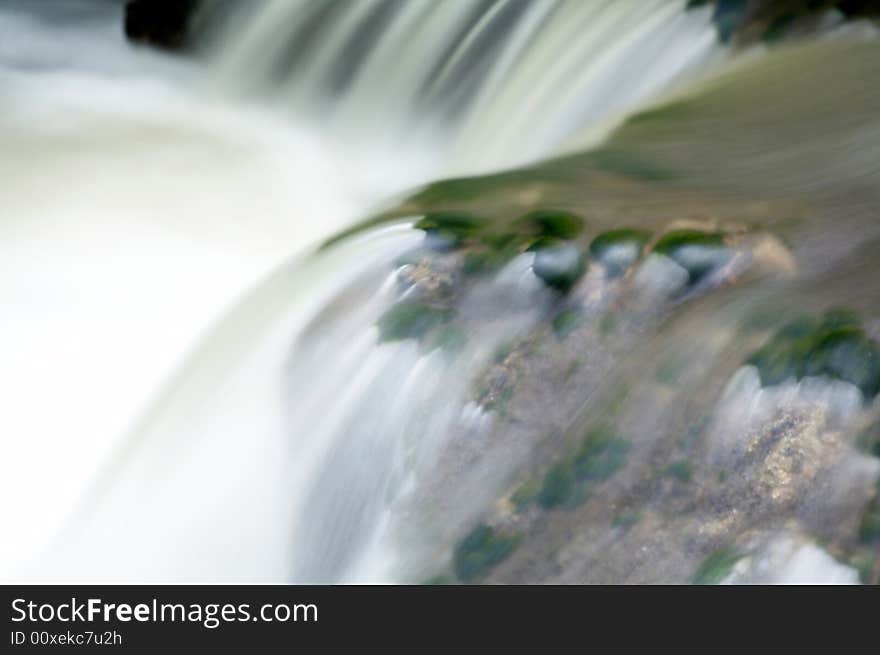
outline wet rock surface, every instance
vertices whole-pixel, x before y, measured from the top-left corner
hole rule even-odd
[[[421,577],[447,581],[517,583],[694,583],[798,581],[806,561],[827,572],[829,582],[874,581],[877,556],[876,484],[880,462],[870,454],[878,440],[865,424],[873,413],[873,389],[845,370],[828,364],[841,358],[823,354],[805,375],[768,380],[753,354],[781,337],[808,335],[824,354],[827,335],[858,328],[857,339],[870,342],[859,315],[833,308],[804,322],[808,330],[783,325],[723,326],[708,343],[680,343],[660,356],[641,345],[668,322],[760,276],[788,277],[795,266],[791,254],[773,235],[676,221],[653,234],[634,228],[603,232],[582,228],[568,234],[508,234],[503,245],[517,244],[501,265],[475,275],[464,266],[469,248],[486,243],[481,220],[471,218],[452,227],[444,249],[430,248],[438,223],[425,225],[427,252],[404,267],[405,298],[414,293],[456,309],[454,323],[462,334],[488,333],[512,321],[471,373],[470,409],[475,421],[442,452],[432,479],[422,481],[422,494],[410,501],[410,518],[435,544]],[[535,239],[556,239],[583,252],[585,270],[565,291],[547,284],[536,267]],[[506,489],[492,500],[473,501],[491,488]],[[720,358],[732,349],[738,359]]]

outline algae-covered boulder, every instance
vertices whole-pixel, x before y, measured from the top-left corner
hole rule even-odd
[[[594,238],[590,245],[589,250],[591,256],[604,265],[609,275],[614,276],[622,275],[639,259],[650,236],[650,232],[632,229],[619,229],[605,232]]]

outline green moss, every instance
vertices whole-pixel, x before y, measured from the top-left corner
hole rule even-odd
[[[541,279],[545,285],[562,293],[567,293],[586,271],[587,266],[585,257],[574,244],[565,244],[560,246],[544,248],[536,252],[533,267],[534,274]]]
[[[668,257],[687,270],[690,284],[694,284],[728,260],[730,254],[724,244],[723,236],[715,233],[709,233],[693,230],[678,230],[667,233],[654,245],[653,252]]]
[[[692,478],[692,468],[689,462],[685,460],[681,460],[670,464],[665,468],[664,473],[667,476],[672,477],[682,482],[690,482]]]
[[[744,556],[729,548],[724,548],[714,552],[705,559],[694,575],[692,580],[692,584],[701,585],[714,585],[719,583],[725,579],[730,573],[735,565]]]
[[[448,321],[454,316],[454,310],[446,308],[437,308],[426,304],[405,302],[394,305],[379,318],[378,323],[380,342],[388,342],[420,338],[439,325]]]
[[[574,455],[573,464],[573,473],[578,480],[593,482],[599,482],[609,479],[626,463],[630,446],[629,442],[621,438],[608,428],[597,428],[587,433],[581,445]]]
[[[570,308],[562,311],[554,318],[552,324],[554,332],[559,339],[563,340],[577,328],[583,321],[584,312],[580,309]]]
[[[600,260],[607,252],[613,246],[634,244],[641,251],[651,236],[650,232],[634,229],[624,228],[604,232],[595,237],[590,244],[589,248],[590,254]]]
[[[572,464],[569,460],[565,460],[553,466],[545,476],[538,498],[540,505],[547,509],[563,505],[572,499],[575,489],[575,482]]]
[[[488,220],[463,213],[430,213],[415,223],[414,228],[425,231],[431,241],[431,245],[436,249],[458,248],[481,231],[487,224]]]
[[[484,524],[479,524],[456,546],[454,553],[454,567],[456,575],[461,582],[470,582],[484,575],[493,567],[508,557],[515,550],[519,543],[519,538],[500,535],[492,528]]]
[[[880,392],[880,347],[866,336],[858,324],[858,317],[852,313],[841,310],[831,310],[825,314],[821,323],[809,318],[801,318],[783,327],[772,339],[749,358],[746,363],[756,366],[764,386],[771,386],[792,378],[799,380],[807,376],[824,376],[849,382],[860,388],[866,398],[872,398]]]
[[[576,237],[581,233],[584,223],[582,218],[572,213],[558,210],[536,210],[526,215],[521,222],[540,237],[568,240]]]
[[[715,233],[709,233],[690,229],[672,231],[664,235],[654,246],[653,251],[663,255],[672,256],[680,249],[686,246],[700,246],[710,248],[719,248],[724,246],[724,241],[722,235]]]
[[[621,229],[605,232],[594,238],[589,247],[589,252],[596,260],[601,261],[610,275],[619,276],[626,272],[642,254],[645,245],[650,238],[650,232],[632,229]]]

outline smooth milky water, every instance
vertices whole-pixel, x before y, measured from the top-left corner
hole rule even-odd
[[[96,2],[17,3],[0,8],[0,231],[0,297],[9,318],[0,325],[0,434],[4,434],[0,490],[5,499],[0,520],[16,527],[0,545],[4,580],[389,582],[413,573],[395,544],[410,498],[424,492],[438,453],[451,432],[481,435],[491,419],[469,404],[457,382],[471,373],[406,343],[377,345],[376,319],[397,296],[386,265],[421,239],[404,225],[384,228],[316,255],[314,246],[395,196],[431,179],[508,168],[556,153],[586,131],[595,142],[626,114],[723,59],[706,11],[683,13],[683,2],[365,0],[359,3],[276,0],[239,6],[235,19],[216,27],[202,57],[189,61],[130,46],[122,39],[120,3]],[[471,305],[492,307],[479,293],[515,308],[479,337],[467,360],[476,369],[507,337],[536,323],[543,298],[530,284],[529,261],[518,261],[492,291],[475,289]],[[780,574],[784,580],[817,562],[837,579],[850,578],[812,551],[794,551],[800,559]]]

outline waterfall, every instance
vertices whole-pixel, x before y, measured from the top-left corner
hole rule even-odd
[[[0,519],[19,528],[0,547],[3,579],[112,582],[415,582],[450,564],[452,544],[488,514],[500,525],[537,520],[511,514],[510,486],[543,466],[597,415],[612,414],[640,436],[629,444],[641,472],[652,471],[652,439],[696,423],[713,447],[705,461],[728,461],[744,407],[758,432],[779,405],[807,415],[819,403],[831,442],[870,415],[853,384],[828,389],[807,379],[771,395],[742,360],[754,341],[737,340],[732,327],[798,299],[817,312],[841,297],[868,311],[871,268],[850,237],[828,236],[830,223],[860,227],[870,246],[873,164],[838,152],[835,139],[876,141],[876,94],[862,81],[880,59],[872,48],[848,39],[767,57],[760,49],[739,63],[718,40],[709,8],[685,11],[684,0],[275,0],[209,3],[196,55],[180,58],[129,45],[120,34],[121,4],[78,0],[35,11],[26,1],[0,8],[0,160],[2,216],[0,299],[15,318],[1,325],[3,414],[2,496],[28,491],[26,502],[3,505]],[[622,248],[614,255],[636,271],[617,279],[614,264],[591,262],[570,305],[537,272],[566,266],[572,251],[518,252],[490,274],[463,280],[450,245],[412,228],[433,206],[413,189],[438,179],[518,168],[536,177],[478,177],[468,183],[503,190],[503,201],[461,200],[502,223],[554,199],[589,208],[583,238],[621,227],[661,233],[671,225],[710,224],[733,235],[722,265],[697,246],[681,261]],[[782,563],[779,579],[791,580],[823,567],[830,579],[852,581],[856,575],[794,530],[752,538],[753,560],[743,559],[730,580],[760,580],[761,557]],[[849,486],[827,484],[840,497],[879,473],[868,457],[852,455],[839,461]],[[430,327],[417,339],[389,336],[407,305],[427,306]],[[525,368],[530,402],[505,415],[509,379]],[[833,94],[808,103],[809,82],[796,74],[798,61],[810,62]],[[338,232],[392,207],[390,218],[329,247],[319,247]],[[693,562],[674,555],[668,570],[632,569],[649,581],[682,575]],[[619,528],[592,541],[583,562],[600,560]],[[773,105],[799,118],[788,124],[753,100],[790,92]],[[858,105],[846,118],[833,113],[843,95]],[[766,285],[726,292],[727,282],[755,279]],[[861,64],[836,76],[834,54]],[[676,172],[661,189],[649,185],[666,167]],[[601,142],[602,150],[541,163]],[[580,330],[581,349],[564,340],[569,329]],[[687,357],[683,372],[658,372]],[[558,575],[548,558],[541,580]],[[658,497],[676,497],[664,480]],[[712,271],[696,283],[700,265]]]
[[[704,68],[723,54],[707,11],[683,12],[683,2],[660,0],[486,0],[439,2],[432,0],[366,0],[357,3],[272,0],[239,20],[229,21],[214,45],[220,83],[250,94],[255,93],[312,119],[351,148],[394,148],[395,153],[416,153],[414,160],[433,152],[435,174],[472,174],[534,161],[559,147],[583,126],[600,126],[692,73]]]

